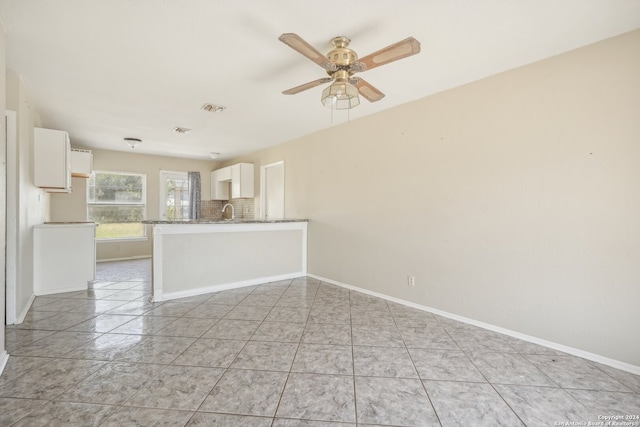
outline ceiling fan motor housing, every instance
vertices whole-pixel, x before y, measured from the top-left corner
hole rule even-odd
[[[332,38],[332,43],[334,47],[326,56],[329,61],[335,64],[338,68],[338,70],[347,70],[350,76],[355,72],[351,66],[356,63],[358,59],[356,52],[348,48],[350,42],[349,38],[342,36]],[[327,71],[330,76],[336,71]]]

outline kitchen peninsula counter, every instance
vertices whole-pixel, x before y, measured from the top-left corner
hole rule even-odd
[[[204,220],[182,221],[146,220],[142,223],[153,225],[153,264],[152,301],[162,301],[303,276],[307,273],[307,219],[235,219],[214,221]]]

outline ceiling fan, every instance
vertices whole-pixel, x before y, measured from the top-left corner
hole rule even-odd
[[[279,40],[317,64],[326,70],[329,76],[306,83],[281,92],[287,95],[296,94],[325,83],[333,82],[330,86],[324,89],[321,99],[323,104],[327,107],[337,109],[348,109],[359,105],[359,94],[369,101],[374,102],[378,101],[385,96],[382,92],[361,78],[352,76],[358,72],[362,72],[420,53],[420,44],[415,38],[410,37],[381,49],[359,59],[355,51],[349,48],[350,39],[344,36],[335,37],[331,41],[334,47],[331,51],[324,55],[295,33],[285,33],[280,36]]]

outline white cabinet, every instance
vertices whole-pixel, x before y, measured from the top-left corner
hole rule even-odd
[[[211,171],[211,200],[229,200],[230,190],[229,184],[230,180],[230,169],[228,170],[229,174],[229,178],[224,179],[226,173],[221,173],[222,169],[218,170]]]
[[[92,172],[92,152],[89,150],[75,149],[71,149],[71,171],[72,177],[89,178]]]
[[[36,186],[43,188],[49,192],[71,192],[71,167],[70,142],[68,133],[64,131],[40,128],[34,128],[34,181]]]
[[[88,289],[89,282],[95,281],[95,268],[96,248],[95,237],[96,223],[50,223],[34,226],[34,242],[33,283],[35,296]]]
[[[230,182],[231,178],[232,178],[231,171],[231,166],[229,166],[217,170],[217,180],[219,181],[223,181]]]
[[[231,166],[231,198],[250,198],[254,197],[254,169],[253,164],[245,163],[239,163]]]
[[[254,197],[254,168],[253,164],[247,163],[240,163],[213,171],[211,173],[211,200],[226,200],[238,198],[250,198]]]

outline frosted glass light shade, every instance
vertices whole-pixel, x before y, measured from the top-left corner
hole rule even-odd
[[[349,83],[344,81],[337,81],[332,84],[323,90],[321,100],[325,107],[339,110],[344,109],[348,109],[356,107],[360,103],[358,89]]]

